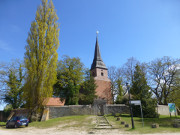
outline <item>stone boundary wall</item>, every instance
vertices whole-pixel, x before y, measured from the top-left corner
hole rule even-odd
[[[66,116],[77,115],[89,115],[93,114],[93,111],[90,105],[69,105],[69,106],[53,107],[49,107],[49,119],[60,117]]]
[[[99,108],[95,105],[96,106],[86,105],[71,105],[67,106],[53,107],[48,107],[49,109],[49,113],[48,116],[50,117],[45,120],[59,117],[67,116],[78,115],[97,115],[99,114],[99,110],[96,109]],[[120,114],[125,113],[129,113],[129,107],[125,105],[119,104],[115,104],[117,105],[105,105],[103,106],[104,114],[111,114],[122,113]],[[45,111],[47,109],[46,107]]]
[[[8,117],[6,113],[4,111],[0,111],[0,122],[6,122],[7,117]]]
[[[163,115],[170,115],[169,110],[169,109],[168,105],[158,105],[156,108],[158,114]],[[171,113],[172,116],[176,115],[174,114],[176,113]],[[176,114],[177,116],[177,111]]]
[[[124,114],[129,114],[130,112],[129,107],[124,104],[116,104],[112,105],[106,105],[107,110],[106,114],[113,114],[113,115],[117,113]]]

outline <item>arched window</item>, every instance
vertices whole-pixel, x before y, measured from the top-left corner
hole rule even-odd
[[[104,76],[104,74],[105,73],[101,72],[101,76]]]

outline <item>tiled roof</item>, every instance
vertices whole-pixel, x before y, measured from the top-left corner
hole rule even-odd
[[[52,97],[50,98],[46,98],[43,103],[44,106],[64,106],[65,102],[65,100],[61,100],[60,98],[56,98]]]

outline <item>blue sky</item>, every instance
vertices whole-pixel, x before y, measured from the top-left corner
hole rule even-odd
[[[60,34],[59,38],[60,42],[60,46],[58,50],[59,58],[60,59],[62,55],[68,55],[71,57],[79,57],[85,65],[86,67],[90,67],[93,60],[96,34],[97,29],[99,32],[99,42],[102,59],[107,66],[121,66],[126,62],[128,58],[133,57],[142,62],[148,62],[156,58],[166,56],[170,56],[175,58],[179,58],[180,44],[180,0],[53,0],[59,18],[58,22],[60,23]],[[25,51],[26,40],[29,32],[31,23],[35,18],[35,14],[38,6],[41,2],[40,0],[0,0],[0,62],[8,62],[12,59],[23,59]]]

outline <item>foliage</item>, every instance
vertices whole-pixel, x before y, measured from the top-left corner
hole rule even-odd
[[[8,103],[4,108],[4,112],[7,112],[12,110],[13,109],[11,104],[8,105]]]
[[[24,60],[25,62],[25,66],[27,70],[27,75],[25,89],[24,91],[28,108],[39,108],[42,104],[43,100],[47,97],[51,97],[53,93],[53,85],[55,85],[57,72],[56,73],[57,63],[56,65],[58,56],[57,51],[59,44],[59,38],[58,40],[59,34],[59,25],[57,22],[58,18],[56,14],[56,11],[52,2],[52,0],[48,3],[48,0],[42,0],[42,5],[39,6],[37,10],[36,15],[35,21],[32,22],[31,25],[30,31],[28,35],[27,42],[26,51]]]
[[[13,110],[14,109],[21,107],[23,104],[23,96],[22,98],[23,92],[23,82],[25,73],[24,70],[23,64],[18,60],[14,60],[9,64],[4,64],[4,67],[1,67],[1,74],[0,72],[2,79],[1,77],[1,82],[2,86],[1,87],[1,91],[3,91],[2,96],[2,100],[6,103],[12,106]]]
[[[9,116],[11,112],[12,109],[13,111],[13,108],[11,104],[7,104],[4,108],[4,112],[6,116]]]
[[[85,79],[81,86],[79,95],[79,104],[87,104],[85,105],[90,104],[92,104],[94,100],[97,96],[94,94],[96,94],[95,90],[97,86],[96,86],[94,78],[91,74],[89,69],[87,69],[85,73]]]
[[[80,86],[83,80],[84,71],[83,70],[83,62],[82,64],[79,58],[71,58],[67,56],[63,56],[63,59],[58,62],[57,75],[57,82],[54,86],[54,95],[63,98],[67,99],[66,100],[66,104],[70,105],[77,104],[78,104],[79,98],[79,92]]]
[[[175,87],[177,85],[175,80],[176,76],[177,69],[178,67],[178,63],[179,61],[166,56],[167,57],[159,58],[161,59],[156,59],[149,64],[149,73],[150,79],[148,79],[152,82],[151,84],[152,88],[151,89],[152,91],[156,96],[159,104],[162,104],[167,105],[168,101],[168,98],[170,94],[174,92],[175,89],[172,88]]]
[[[123,95],[125,94],[123,88],[123,82],[122,77],[123,79],[123,73],[121,68],[117,68],[113,66],[112,66],[108,68],[108,76],[111,81],[111,92],[113,100],[113,104],[114,102],[118,103],[122,103]]]
[[[180,70],[178,69],[176,73],[175,82],[174,84],[176,84],[172,86],[172,90],[173,89],[171,93],[169,94],[168,99],[167,99],[169,103],[175,103],[176,107],[178,107],[180,110],[180,97],[179,99],[180,95]]]
[[[114,103],[118,104],[121,104],[126,102],[125,98],[123,96],[123,90],[124,92],[122,84],[122,79],[118,78],[120,79],[117,79],[116,84],[117,82],[117,90],[118,94],[117,95],[116,102]]]
[[[133,57],[132,57],[130,58],[129,58],[125,64],[123,66],[123,78],[124,84],[128,82],[130,84],[130,88],[132,86],[133,78],[136,64],[137,64],[140,62],[138,61]]]
[[[142,108],[144,117],[156,117],[156,112],[155,108],[156,104],[155,100],[152,99],[152,93],[148,90],[150,90],[150,88],[147,84],[147,80],[145,76],[145,72],[143,72],[143,69],[144,67],[137,64],[135,68],[133,79],[132,88],[131,86],[130,93],[133,95],[133,99],[136,100],[141,100]],[[136,116],[140,115],[140,109],[137,108],[141,108],[138,106],[134,106],[133,112],[135,115]]]

